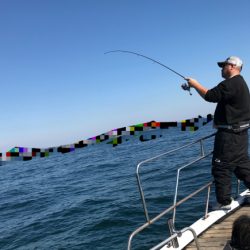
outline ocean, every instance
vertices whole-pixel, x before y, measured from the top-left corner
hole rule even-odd
[[[47,158],[40,158],[25,162],[12,162],[0,167],[0,250],[58,249],[117,250],[127,249],[129,235],[138,227],[145,223],[145,218],[136,179],[136,167],[139,162],[195,140],[199,138],[214,133],[213,127],[209,124],[194,132],[182,132],[176,129],[167,129],[162,132],[162,137],[154,140],[142,142],[137,139],[131,140],[115,147],[102,143],[101,144],[80,149],[73,153],[53,155]],[[162,158],[144,166],[141,171],[142,181],[149,212],[151,218],[170,206],[173,202],[177,168],[199,153],[199,147],[190,147],[170,156]],[[184,172],[180,183],[178,200],[204,184],[211,180],[211,157],[203,162],[199,162]],[[157,223],[134,238],[132,242],[132,249],[148,249],[163,240],[169,235],[166,221],[173,215],[168,213],[162,221]],[[205,192],[177,208],[176,228],[180,229],[203,215],[204,208]],[[205,146],[210,150],[212,149],[213,137]],[[213,190],[211,199],[214,199]]]

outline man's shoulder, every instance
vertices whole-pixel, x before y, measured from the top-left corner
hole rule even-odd
[[[229,79],[227,80],[230,82],[247,83],[245,81],[245,80],[242,75],[238,74],[240,75],[236,75]]]
[[[247,86],[247,84],[243,77],[244,76],[238,75],[234,76],[232,78],[228,79],[225,80],[218,84],[220,85],[217,85],[223,88],[227,88],[231,89],[231,88],[235,89],[236,86],[242,88],[240,87]]]

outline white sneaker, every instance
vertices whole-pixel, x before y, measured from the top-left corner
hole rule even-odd
[[[245,204],[249,205],[250,203],[250,189],[247,189],[247,192],[246,192],[244,200]]]
[[[212,205],[212,210],[230,210],[231,209],[231,205],[233,201],[233,199],[231,196],[231,203],[226,205],[223,205],[217,202],[213,207]]]

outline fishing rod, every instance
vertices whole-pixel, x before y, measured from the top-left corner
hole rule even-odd
[[[124,50],[112,50],[114,51],[109,51],[104,53],[104,54],[120,52],[121,53],[128,53],[143,57],[149,60],[153,61],[153,62],[158,64],[169,70],[179,76],[185,80],[186,80],[186,77],[185,77],[181,74],[171,68],[156,60],[149,57],[135,52]],[[190,90],[190,86],[186,83],[182,84],[181,86],[183,90],[189,91],[190,95],[192,95],[191,91]]]

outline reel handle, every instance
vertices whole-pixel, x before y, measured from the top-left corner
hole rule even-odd
[[[183,90],[188,91],[189,91],[189,94],[192,95],[191,91],[191,87],[186,83],[183,83],[181,86]]]

